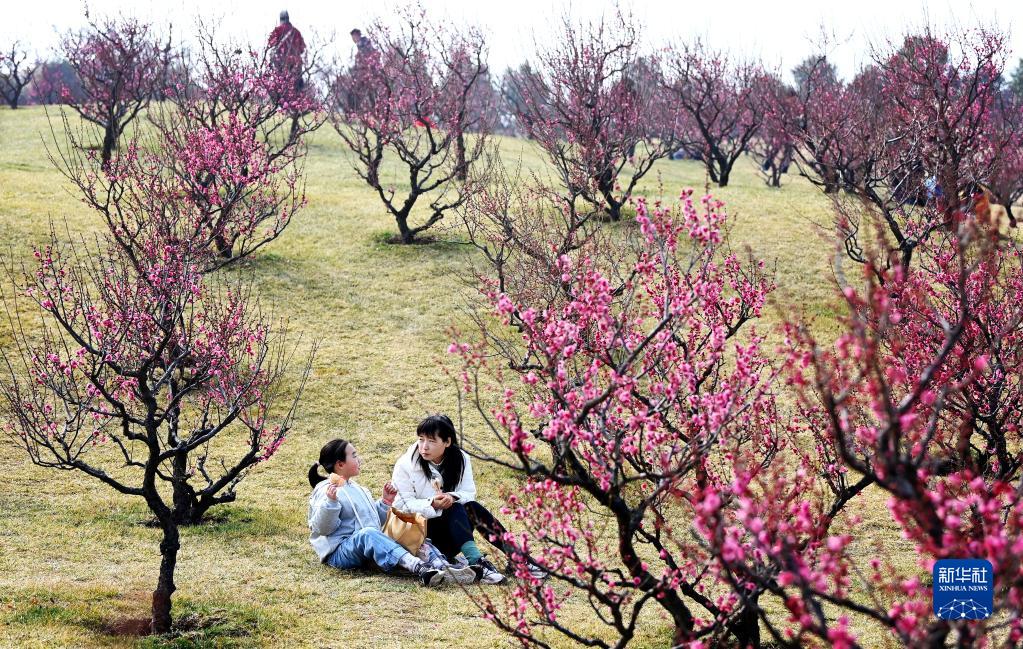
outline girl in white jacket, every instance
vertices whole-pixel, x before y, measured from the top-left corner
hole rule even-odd
[[[491,513],[476,500],[476,487],[469,455],[458,447],[455,429],[449,417],[442,415],[430,415],[420,423],[417,429],[418,440],[399,459],[394,468],[391,481],[397,492],[395,507],[404,511],[422,514],[427,520],[427,536],[435,546],[451,560],[459,553],[463,554],[482,583],[496,584],[505,581],[505,577],[482,555],[473,538],[473,532],[479,532],[505,554],[511,554],[503,539],[506,529]]]

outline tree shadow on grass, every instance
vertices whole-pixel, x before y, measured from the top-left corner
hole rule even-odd
[[[269,630],[269,622],[262,617],[257,609],[235,604],[197,602],[184,597],[176,597],[173,610],[174,620],[170,633],[152,636],[149,615],[150,593],[141,591],[122,594],[100,594],[96,596],[81,593],[76,600],[73,593],[57,591],[48,594],[38,592],[20,602],[16,599],[8,605],[9,614],[2,616],[4,625],[34,627],[77,627],[91,633],[99,645],[115,639],[137,639],[139,647],[150,649],[197,647],[245,647],[259,645],[258,637]]]
[[[255,610],[237,606],[225,607],[208,606],[185,602],[183,606],[175,602],[175,618],[170,633],[158,636],[143,636],[138,646],[145,649],[161,649],[195,647],[246,647],[259,645],[257,639],[266,624]]]
[[[467,237],[459,231],[440,231],[435,234],[421,234],[410,244],[403,244],[398,234],[391,230],[378,230],[370,233],[370,239],[375,253],[379,254],[382,263],[395,258],[414,260],[430,260],[444,261],[461,259],[475,251]]]

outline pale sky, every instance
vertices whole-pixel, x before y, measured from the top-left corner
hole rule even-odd
[[[785,73],[814,50],[825,32],[832,43],[831,58],[843,76],[850,77],[868,59],[870,44],[885,41],[928,21],[938,26],[997,25],[1010,34],[1012,52],[1008,69],[1013,70],[1023,52],[1023,0],[986,0],[911,2],[892,0],[857,0],[831,3],[826,0],[755,1],[701,0],[626,0],[622,2],[644,26],[649,49],[698,35],[715,47],[760,57],[768,66]],[[336,33],[335,43],[342,56],[352,49],[348,34],[352,27],[363,27],[378,16],[386,20],[401,3],[395,0],[343,0],[323,3],[309,0],[92,0],[88,5],[94,14],[128,11],[140,17],[173,24],[176,36],[188,36],[197,17],[222,21],[223,29],[234,37],[260,44],[276,23],[279,10],[288,9],[293,24],[307,35]],[[563,10],[585,19],[614,11],[611,0],[570,1],[560,0],[422,0],[424,8],[439,18],[478,25],[489,37],[491,67],[497,72],[525,60],[534,49],[534,40],[547,41]],[[57,43],[56,31],[82,25],[82,0],[8,0],[0,24],[0,44],[15,38],[30,44],[39,52]]]

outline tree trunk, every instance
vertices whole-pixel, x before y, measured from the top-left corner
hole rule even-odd
[[[104,130],[104,137],[101,158],[104,165],[110,161],[113,151],[116,147],[118,136],[118,125],[113,122],[107,124]]]
[[[621,217],[621,209],[623,202],[615,199],[614,194],[614,180],[610,168],[605,168],[596,179],[598,191],[604,199],[608,214],[609,221],[618,222]]]
[[[465,145],[464,134],[460,132],[457,135],[455,143],[456,147],[456,172],[455,176],[457,180],[464,181],[467,179],[466,149]]]
[[[184,526],[198,524],[209,507],[200,508],[198,499],[193,488],[187,483],[187,456],[183,454],[175,455],[172,462],[173,492],[173,520],[175,525]]]
[[[710,157],[706,158],[705,166],[711,181],[715,183],[719,183],[719,178],[717,170],[715,163]]]
[[[717,183],[719,187],[724,187],[728,185],[731,167],[731,166],[726,163],[722,163],[718,178]]]
[[[225,259],[231,259],[233,256],[233,245],[221,232],[214,236],[214,242],[219,256]]]
[[[683,646],[692,640],[692,634],[695,627],[695,621],[691,612],[679,595],[677,591],[668,589],[660,592],[656,600],[660,605],[671,617],[675,625],[673,637],[673,646]],[[629,571],[630,576],[639,579],[649,579],[650,575],[646,573],[645,565],[640,560],[633,546],[631,537],[632,531],[632,523],[625,512],[618,510],[615,515],[618,520],[618,549],[622,562]]]
[[[182,507],[175,506],[174,523],[179,526],[184,527],[201,524],[205,515],[211,507],[213,503],[204,504],[192,495],[189,500],[185,502]]]
[[[761,640],[759,624],[759,619],[757,613],[759,604],[756,598],[752,598],[747,601],[741,614],[737,620],[730,626],[730,630],[733,634],[736,640],[737,646],[746,649],[759,649],[761,646]]]
[[[947,642],[950,631],[950,626],[947,621],[941,620],[930,625],[924,646],[934,649],[942,649],[948,646]],[[960,634],[965,634],[969,634],[969,627],[964,625],[960,629]],[[973,646],[968,640],[968,635],[967,638],[960,637],[962,639],[967,639],[967,643],[960,642],[959,646]]]
[[[163,634],[170,631],[172,620],[171,614],[172,602],[172,596],[176,588],[174,582],[174,573],[176,565],[177,553],[180,547],[178,528],[172,520],[161,521],[164,533],[164,537],[160,544],[161,556],[161,562],[157,588],[153,593],[152,610],[152,629],[154,634]]]
[[[613,222],[617,222],[621,220],[621,204],[612,200],[608,202],[608,212],[609,220]]]
[[[821,174],[824,181],[824,193],[827,194],[838,193],[840,186],[837,172],[826,168],[822,174]]]
[[[900,263],[903,270],[908,270],[911,266],[912,259],[913,253],[913,248],[908,246],[906,246],[901,249],[901,258]]]
[[[414,241],[414,234],[408,226],[407,219],[408,221],[408,213],[400,212],[394,216],[399,230],[401,242],[403,244],[412,244]]]

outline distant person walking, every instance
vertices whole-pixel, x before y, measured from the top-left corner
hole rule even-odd
[[[351,38],[356,47],[356,52],[355,63],[357,67],[367,64],[370,58],[376,52],[371,40],[367,36],[363,35],[360,29],[355,28],[350,31]]]
[[[288,12],[284,9],[279,16],[279,24],[268,37],[267,48],[272,51],[271,60],[276,70],[294,78],[294,88],[300,90],[305,85],[302,76],[303,58],[306,47],[304,40],[300,31],[291,24]]]
[[[272,93],[275,101],[282,105],[292,104],[289,140],[295,140],[299,130],[299,120],[306,110],[294,106],[303,104],[302,98],[304,94],[304,80],[303,76],[305,45],[301,32],[290,23],[290,16],[286,10],[282,10],[279,15],[279,24],[268,37],[267,46],[273,68],[282,83]]]
[[[349,86],[346,93],[346,100],[350,110],[356,110],[359,106],[360,101],[374,102],[375,93],[374,89],[375,81],[379,80],[379,55],[370,39],[362,33],[360,29],[355,28],[350,31],[351,38],[356,47],[356,51],[353,65],[349,72],[352,82]]]

